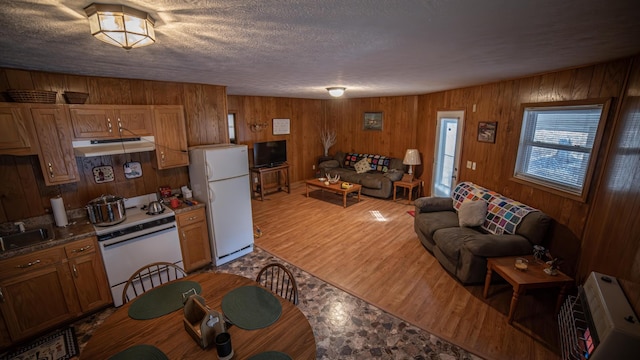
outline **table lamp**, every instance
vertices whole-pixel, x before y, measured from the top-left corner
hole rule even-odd
[[[418,149],[407,149],[403,162],[404,165],[409,165],[408,175],[409,181],[413,181],[413,166],[415,165],[419,165],[422,163],[421,162]]]

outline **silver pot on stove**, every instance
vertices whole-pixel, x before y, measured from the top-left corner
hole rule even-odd
[[[125,209],[124,198],[112,195],[103,195],[90,201],[86,207],[89,219],[91,223],[97,226],[109,226],[117,224],[125,220],[126,218],[126,213]]]

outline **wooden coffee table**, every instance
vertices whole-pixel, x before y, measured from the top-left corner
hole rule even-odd
[[[305,180],[306,186],[306,196],[309,197],[309,186],[315,187],[333,192],[338,194],[342,194],[343,198],[343,207],[346,208],[346,201],[348,193],[353,193],[357,192],[357,198],[358,202],[360,201],[361,185],[357,184],[352,184],[352,186],[346,189],[341,188],[341,184],[344,183],[340,181],[334,184],[325,185],[324,182],[317,179],[312,179],[308,180]]]
[[[532,256],[513,256],[509,257],[487,258],[487,273],[485,281],[483,296],[487,298],[492,274],[494,271],[507,281],[513,288],[513,293],[510,306],[507,323],[512,324],[516,307],[520,296],[528,289],[560,287],[560,291],[558,297],[555,311],[558,312],[562,303],[564,296],[569,285],[573,283],[573,279],[558,270],[557,275],[548,275],[543,271],[548,265],[536,262]],[[527,271],[522,271],[515,269],[515,258],[522,257],[529,261]]]

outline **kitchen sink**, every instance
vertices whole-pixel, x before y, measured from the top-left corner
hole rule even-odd
[[[32,245],[45,241],[50,240],[48,230],[44,228],[39,228],[0,237],[0,247],[2,251],[6,251],[13,250]]]

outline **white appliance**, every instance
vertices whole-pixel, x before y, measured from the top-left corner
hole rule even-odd
[[[206,203],[206,207],[209,235],[211,244],[213,264],[217,266],[223,264],[253,251],[253,228],[248,159],[248,147],[244,145],[222,144],[218,145],[198,146],[189,148],[190,164],[189,169],[190,181],[194,198]]]
[[[618,360],[637,359],[640,352],[640,321],[634,312],[616,278],[593,271],[579,290],[577,297],[569,296],[565,302],[558,316],[559,331],[562,349],[562,360],[605,360],[614,359]]]
[[[171,262],[183,268],[183,262],[174,211],[165,206],[163,213],[152,215],[148,214],[146,208],[150,201],[157,200],[157,194],[149,194],[125,199],[126,219],[121,223],[106,227],[94,226],[108,279],[115,307],[122,306],[122,294],[124,286],[131,275],[140,268],[153,262]],[[149,282],[152,279],[144,279]]]

